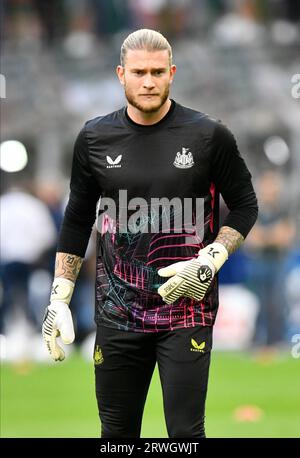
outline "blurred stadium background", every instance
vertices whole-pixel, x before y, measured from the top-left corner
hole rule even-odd
[[[148,27],[160,30],[170,40],[178,70],[171,94],[178,102],[220,118],[235,134],[241,151],[252,173],[260,204],[260,218],[242,249],[231,258],[221,271],[220,308],[215,328],[213,354],[207,404],[207,436],[212,437],[300,437],[299,375],[300,371],[300,273],[299,218],[300,186],[300,2],[290,0],[1,0],[0,4],[1,20],[1,197],[0,333],[1,355],[1,437],[99,437],[99,429],[94,392],[92,353],[94,330],[93,317],[94,241],[92,237],[72,302],[77,340],[64,364],[54,365],[49,360],[40,337],[41,320],[48,301],[53,272],[57,233],[67,199],[73,143],[80,128],[87,119],[115,110],[124,104],[124,97],[114,72],[118,63],[120,46],[126,35],[136,28]],[[144,416],[143,437],[166,437],[159,380],[156,372],[151,385]]]

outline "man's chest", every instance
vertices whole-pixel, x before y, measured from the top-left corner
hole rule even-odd
[[[90,162],[92,170],[102,190],[102,195],[114,197],[118,191],[122,189],[126,190],[131,197],[169,197],[188,197],[205,195],[209,188],[209,180],[210,170],[204,146],[199,138],[189,132],[185,135],[177,135],[175,130],[171,130],[163,135],[148,134],[144,135],[128,135],[109,139],[104,142],[99,139],[90,148]]]

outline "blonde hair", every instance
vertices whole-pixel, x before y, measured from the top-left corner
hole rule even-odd
[[[169,43],[165,37],[161,33],[154,30],[148,29],[140,29],[128,35],[124,41],[121,47],[120,58],[120,62],[123,67],[125,63],[125,58],[128,50],[140,50],[144,49],[148,51],[167,50],[169,55],[169,59],[170,67],[172,64],[172,49]]]

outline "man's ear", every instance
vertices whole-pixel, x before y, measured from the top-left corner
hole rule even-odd
[[[173,64],[170,69],[170,73],[171,77],[170,84],[172,84],[176,71],[176,65]]]
[[[126,84],[125,83],[124,78],[124,67],[120,65],[118,65],[116,69],[116,72],[118,77],[121,84],[122,85]]]

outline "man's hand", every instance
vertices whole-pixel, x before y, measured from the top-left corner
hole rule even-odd
[[[61,361],[65,359],[65,354],[62,348],[57,344],[57,337],[61,336],[63,343],[68,344],[72,343],[75,337],[72,316],[68,306],[65,302],[53,301],[46,309],[42,327],[42,334],[51,357],[56,361]]]
[[[216,242],[207,246],[198,252],[198,258],[187,261],[182,261],[158,270],[158,274],[163,277],[172,277],[165,283],[159,287],[158,292],[166,303],[171,304],[179,298],[183,296],[190,297],[199,301],[203,299],[212,281],[214,276],[228,258],[228,253],[226,249],[222,244]]]
[[[42,334],[51,357],[56,361],[60,361],[64,360],[65,356],[63,349],[57,344],[57,337],[61,336],[62,340],[65,344],[69,344],[73,342],[75,337],[72,316],[68,305],[71,299],[74,287],[74,283],[69,280],[62,278],[56,278],[53,283],[51,295],[51,303],[46,309],[42,327]]]

